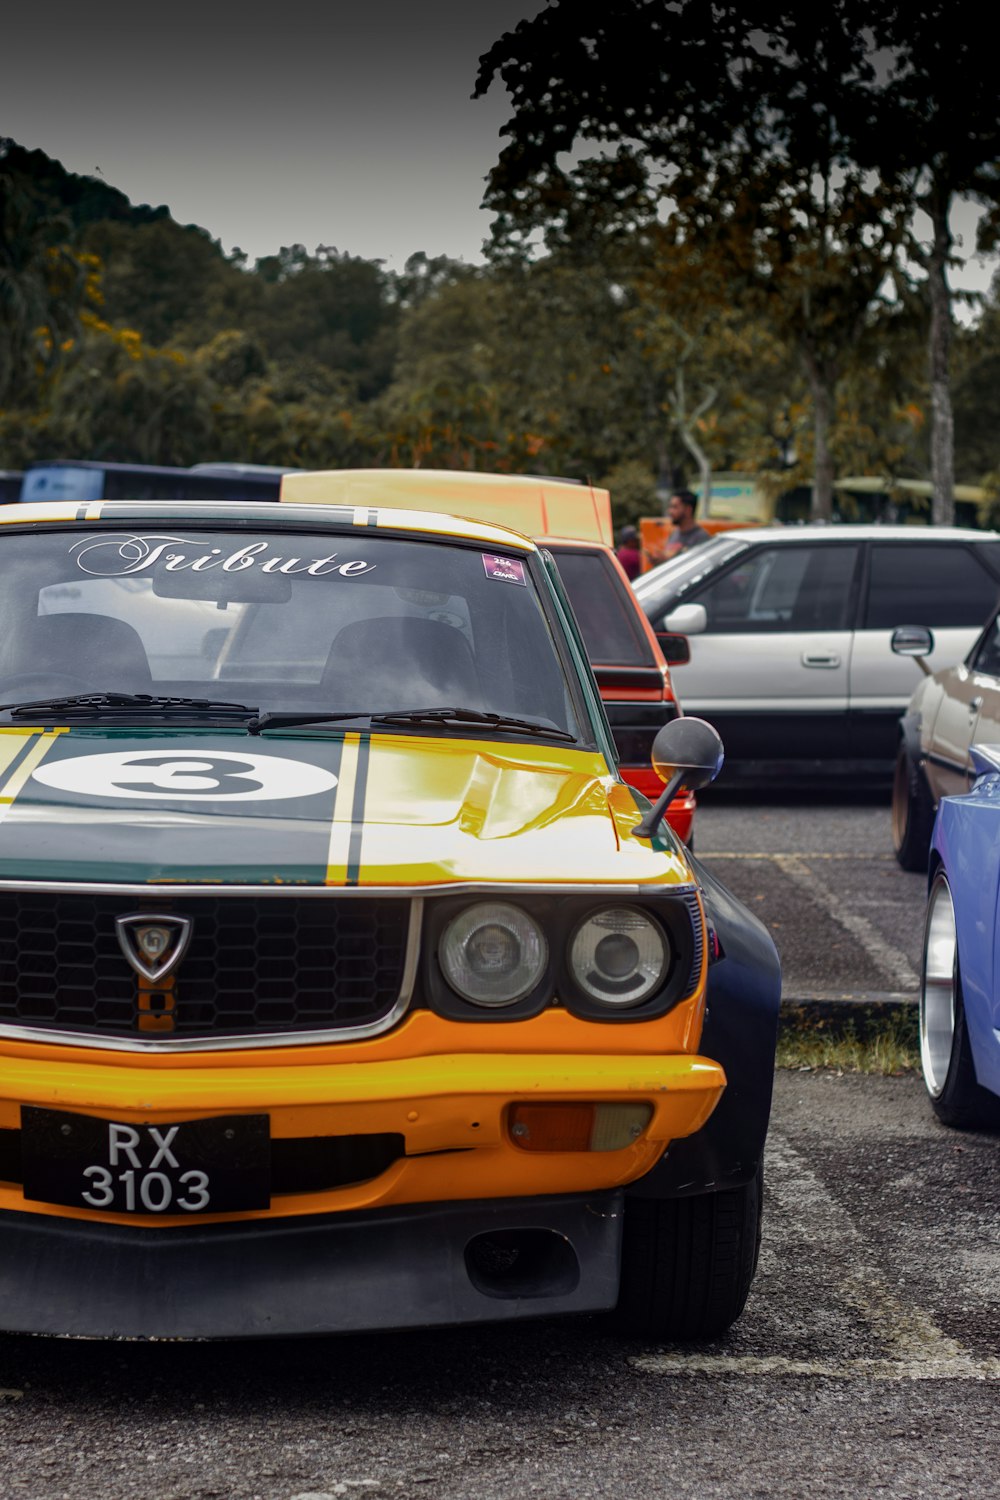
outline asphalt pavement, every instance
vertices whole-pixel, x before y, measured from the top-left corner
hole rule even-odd
[[[891,850],[889,793],[731,792],[714,788],[701,795],[695,819],[696,855],[765,922],[774,938],[782,960],[784,1016],[787,1020],[821,1014],[886,1014],[915,1007],[918,998],[926,883],[925,876],[901,870]]]
[[[0,1490],[5,1500],[361,1500],[526,1500],[749,1500],[975,1500],[995,1496],[1000,1455],[996,1416],[1000,1371],[999,1138],[949,1133],[934,1120],[919,1079],[779,1071],[766,1162],[765,1225],[759,1272],[744,1316],[727,1337],[700,1348],[630,1343],[608,1333],[600,1318],[377,1336],[222,1345],[93,1343],[21,1337],[0,1338]]]

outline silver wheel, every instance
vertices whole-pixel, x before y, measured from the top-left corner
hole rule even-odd
[[[945,1086],[953,1053],[956,1027],[957,961],[956,923],[950,887],[945,876],[939,873],[934,882],[929,899],[925,932],[919,1018],[921,1058],[926,1088],[932,1099],[938,1099]]]

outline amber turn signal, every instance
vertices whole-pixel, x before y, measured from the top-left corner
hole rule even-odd
[[[546,1103],[515,1103],[509,1110],[508,1128],[512,1142],[522,1150],[549,1152],[603,1152],[621,1149],[633,1144],[639,1139],[652,1117],[652,1106],[647,1103]]]

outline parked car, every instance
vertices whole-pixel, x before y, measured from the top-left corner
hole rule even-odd
[[[624,780],[654,802],[663,788],[651,761],[652,746],[659,728],[680,716],[681,709],[675,697],[671,675],[655,635],[612,549],[598,542],[573,542],[560,538],[542,538],[538,541],[552,554],[579,626],[613,734]],[[696,803],[694,792],[684,790],[667,807],[666,820],[683,841],[693,847],[693,827]]]
[[[924,627],[910,627],[894,632],[893,648],[899,655],[914,658],[924,671],[901,718],[892,799],[892,839],[897,860],[905,870],[926,870],[935,812],[942,797],[967,791],[977,773],[971,752],[974,742],[1000,743],[1000,612],[995,608],[965,659],[932,673],[926,662],[935,654],[934,634]]]
[[[942,1123],[962,1129],[1000,1125],[1000,995],[995,972],[1000,884],[1000,742],[971,748],[973,786],[967,794],[942,797],[932,836],[919,1017],[922,1072],[932,1107]]]
[[[388,468],[373,470],[337,470],[287,474],[281,496],[285,502],[392,506],[404,509],[434,508],[509,526],[532,537],[553,556],[577,620],[613,732],[625,781],[654,801],[661,785],[649,758],[656,731],[681,713],[662,651],[611,546],[611,505],[609,492],[564,480],[472,472]],[[683,841],[691,845],[696,801],[693,792],[683,791],[669,804],[666,820]]]
[[[676,791],[709,783],[722,761],[712,727],[685,716],[661,728],[652,747],[663,790],[652,808],[622,779],[607,717],[552,558],[527,537],[493,524],[384,507],[115,501],[5,506],[0,526],[0,1328],[34,1333],[175,1338],[311,1334],[613,1310],[616,1326],[646,1339],[714,1337],[740,1314],[756,1269],[780,982],[769,934],[686,850],[662,818]]]
[[[725,738],[728,774],[759,775],[890,778],[897,753],[900,718],[914,687],[913,666],[891,650],[892,633],[897,626],[920,625],[934,630],[933,665],[943,666],[965,656],[1000,595],[1000,534],[957,528],[839,525],[774,528],[724,533],[635,580],[634,591],[662,643],[685,711],[710,720]],[[690,661],[674,667],[671,658],[677,634],[688,637]]]

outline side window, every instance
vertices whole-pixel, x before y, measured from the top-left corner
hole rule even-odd
[[[872,546],[869,589],[864,624],[867,629],[892,629],[907,623],[935,628],[980,626],[995,607],[1000,586],[970,549],[962,545],[915,542],[910,544],[878,543]]]
[[[995,619],[991,627],[979,644],[971,663],[972,668],[975,672],[1000,677],[1000,619]]]
[[[833,544],[818,546],[794,545],[756,549],[740,559],[737,565],[705,587],[693,591],[684,602],[699,602],[707,611],[707,633],[764,633],[848,629],[852,588],[857,558],[856,546]]]

